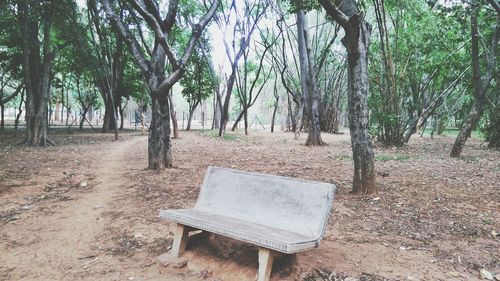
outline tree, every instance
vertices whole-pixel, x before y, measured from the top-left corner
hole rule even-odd
[[[305,110],[307,114],[308,126],[308,137],[306,143],[307,146],[320,146],[325,144],[321,138],[320,116],[319,107],[319,93],[317,85],[317,81],[316,68],[310,43],[307,20],[303,10],[298,10],[296,14],[297,22],[299,53],[300,73],[300,77],[302,93],[305,106]]]
[[[230,63],[231,71],[229,76],[226,81],[226,92],[221,112],[221,124],[219,130],[219,136],[223,136],[225,132],[227,123],[229,120],[229,107],[234,85],[236,81],[239,61],[250,46],[252,35],[256,28],[258,23],[265,13],[269,4],[267,0],[251,2],[246,0],[241,3],[243,7],[236,6],[239,2],[232,0],[229,6],[224,9],[222,15],[216,17],[216,21],[219,27],[224,32],[224,44],[227,57]],[[231,44],[226,40],[226,36],[231,36]],[[244,9],[242,15],[240,9]],[[232,30],[228,29],[232,26]]]
[[[159,169],[172,166],[170,131],[170,111],[168,97],[171,88],[184,74],[186,64],[205,28],[215,13],[219,5],[219,1],[215,1],[198,22],[192,26],[192,33],[186,46],[180,46],[183,50],[179,60],[167,40],[176,22],[176,16],[179,6],[179,0],[170,0],[166,16],[162,19],[159,7],[152,1],[141,2],[134,0],[130,1],[132,8],[128,10],[129,16],[136,19],[141,18],[154,36],[153,48],[149,48],[148,44],[145,40],[140,24],[135,26],[135,32],[122,20],[109,0],[103,0],[103,7],[112,25],[116,31],[125,41],[137,65],[140,69],[150,94],[152,105],[152,117],[148,141],[148,168],[153,169]],[[170,65],[167,67],[167,60]]]
[[[203,56],[202,48],[206,50],[210,48],[210,46],[205,38],[204,38],[196,49],[191,57],[189,62],[186,67],[186,71],[180,83],[183,88],[182,93],[189,106],[189,111],[188,120],[186,128],[188,132],[191,128],[191,123],[194,111],[201,102],[209,97],[214,88],[213,84],[218,82],[213,80],[207,61]]]
[[[480,38],[480,33],[478,25],[478,14],[481,7],[474,1],[471,1],[471,10],[470,19],[471,29],[471,54],[472,80],[474,100],[472,107],[455,141],[450,154],[451,157],[460,157],[464,146],[473,129],[477,124],[482,115],[487,92],[497,70],[496,60],[498,44],[500,37],[500,13],[497,9],[496,22],[496,26],[491,38],[489,49],[484,48],[485,56],[484,56],[486,68],[485,74],[481,75],[479,46]],[[497,2],[491,1],[493,7],[496,9],[498,6]]]
[[[342,42],[347,50],[348,58],[348,101],[349,125],[354,164],[354,172],[352,192],[358,194],[373,193],[377,191],[375,183],[374,156],[369,128],[368,105],[368,93],[369,89],[368,70],[368,51],[370,40],[371,26],[364,18],[355,0],[346,0],[341,2],[339,6],[334,5],[328,0],[318,0],[329,16],[333,18],[345,31],[345,35]]]
[[[248,135],[248,109],[255,104],[271,74],[271,70],[269,70],[267,74],[264,65],[264,60],[269,50],[276,41],[276,38],[271,42],[268,41],[270,34],[268,30],[264,36],[263,31],[259,30],[262,40],[263,50],[259,50],[255,42],[253,50],[260,55],[258,64],[256,64],[249,58],[250,47],[244,52],[242,65],[237,67],[237,76],[236,74],[238,100],[240,103],[242,109],[235,121],[231,130],[235,131],[242,117],[244,121],[244,130],[246,135]],[[255,93],[256,88],[257,88],[257,92]]]
[[[53,143],[47,138],[48,120],[48,101],[50,97],[50,89],[51,71],[54,59],[58,51],[70,43],[78,25],[76,11],[76,4],[72,1],[66,0],[54,2],[50,1],[44,2],[27,0],[12,4],[12,9],[17,11],[17,25],[21,34],[22,64],[23,75],[26,92],[26,135],[25,144],[31,146],[45,146]]]

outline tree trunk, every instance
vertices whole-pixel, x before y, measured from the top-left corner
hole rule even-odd
[[[68,126],[69,122],[69,118],[71,111],[71,107],[69,103],[69,91],[66,91],[66,126]]]
[[[471,16],[471,51],[472,73],[472,81],[474,92],[474,97],[475,99],[472,108],[467,117],[456,139],[451,151],[450,156],[456,158],[460,157],[466,142],[481,116],[483,112],[483,107],[485,99],[486,90],[492,78],[492,68],[496,67],[495,62],[495,55],[498,41],[499,31],[498,23],[500,25],[500,20],[497,20],[497,25],[492,42],[492,50],[493,55],[489,58],[486,58],[494,62],[487,61],[489,74],[488,72],[482,80],[480,73],[479,48],[479,32],[477,18],[478,8],[474,6]]]
[[[248,110],[249,109],[245,108],[244,113],[244,127],[245,135],[248,135]]]
[[[307,146],[318,146],[325,145],[321,138],[321,132],[319,111],[318,107],[319,103],[319,93],[317,88],[314,62],[308,36],[308,29],[307,20],[302,10],[297,12],[298,43],[299,47],[300,77],[301,85],[304,101],[304,108],[306,113],[308,124],[308,137],[306,143]]]
[[[235,131],[237,128],[238,124],[244,116],[245,112],[245,108],[243,108],[243,109],[239,114],[237,118],[235,120],[231,129],[231,131]]]
[[[293,112],[292,105],[290,97],[290,94],[287,94],[287,110],[288,114],[287,121],[287,130],[292,132],[296,132],[295,131],[296,124]]]
[[[0,103],[0,130],[4,131],[4,109],[5,107],[3,103]]]
[[[171,168],[172,166],[171,144],[170,135],[170,117],[168,97],[168,91],[162,95],[155,93],[152,94],[152,116],[149,133],[148,142],[148,168],[158,170],[164,168]]]
[[[24,101],[24,91],[22,91],[21,94],[21,99],[18,109],[18,113],[15,120],[15,130],[17,131],[19,125],[19,121],[20,117],[21,116],[23,111],[22,110],[22,105]]]
[[[218,129],[220,125],[220,121],[221,103],[221,98],[219,93],[218,91],[214,93],[214,106],[213,104],[214,109],[213,118],[213,122],[212,129]]]
[[[236,67],[234,61],[233,63],[232,72],[228,79],[227,86],[226,94],[223,106],[221,112],[221,124],[219,130],[219,137],[222,137],[225,132],[226,126],[229,119],[229,106],[230,100],[236,77]]]
[[[187,122],[186,131],[190,131],[191,129],[191,123],[194,110],[194,108],[190,110],[189,109],[189,113]]]
[[[123,115],[124,111],[122,104],[121,105],[121,101],[118,106],[119,113],[120,117],[120,125],[119,129],[122,130],[123,130],[124,124],[124,119]]]
[[[178,124],[176,116],[176,113],[174,109],[173,98],[173,94],[172,90],[170,90],[168,98],[170,113],[170,117],[172,121],[173,125],[173,139],[178,139],[179,137],[178,128]]]
[[[113,106],[110,99],[110,94],[106,93],[104,94],[105,98],[104,100],[105,106],[105,110],[103,120],[102,132],[104,133],[108,133],[112,130],[115,129],[114,124],[115,124],[114,111]]]
[[[60,115],[60,119],[61,125],[64,121],[64,116],[63,114],[65,105],[64,98],[64,83],[62,83],[61,96],[61,106],[60,110],[61,110]],[[63,82],[64,80],[64,75],[63,77]]]
[[[79,129],[80,131],[83,130],[83,126],[84,122],[86,119],[86,115],[88,111],[89,107],[84,108],[84,109],[81,115],[81,121],[80,119]]]
[[[280,97],[276,97],[275,104],[274,102],[274,107],[272,116],[271,125],[271,133],[273,133],[274,132],[275,120],[276,115],[278,106],[279,98]]]
[[[22,51],[22,68],[26,89],[26,137],[25,144],[31,146],[45,146],[52,143],[47,139],[47,112],[49,95],[50,75],[53,59],[53,55],[50,51],[50,23],[46,21],[43,25],[43,41],[40,43],[39,34],[39,28],[41,25],[38,21],[34,21],[28,11],[28,7],[26,3],[20,3],[19,8],[21,30],[24,35]]]
[[[348,96],[349,126],[350,130],[354,164],[353,193],[360,194],[373,193],[377,191],[375,184],[374,156],[369,128],[368,101],[369,82],[368,73],[368,52],[371,28],[369,24],[358,14],[354,14],[349,18],[348,27],[346,34],[342,41],[347,50],[348,56]]]

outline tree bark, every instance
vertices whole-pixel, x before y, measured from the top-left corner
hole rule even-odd
[[[275,79],[274,88],[274,95],[275,99],[274,106],[271,123],[271,133],[275,132],[274,131],[275,121],[278,105],[279,103],[279,98],[277,86],[277,79]]]
[[[212,129],[218,129],[220,125],[220,121],[221,103],[221,99],[218,89],[215,93],[214,91],[214,98],[213,107],[214,111],[213,116],[213,122]]]
[[[22,105],[24,101],[24,89],[21,93],[21,99],[18,109],[18,113],[15,120],[15,130],[17,131],[19,125],[19,121],[20,117],[21,116],[23,111],[22,110]]]
[[[374,156],[369,128],[368,101],[369,82],[368,73],[368,50],[370,41],[371,27],[363,18],[357,7],[356,0],[347,0],[342,2],[339,8],[333,6],[330,0],[318,0],[329,15],[337,21],[343,28],[345,32],[345,37],[341,40],[347,50],[348,58],[348,101],[349,125],[354,164],[354,172],[352,193],[359,194],[373,193],[377,191],[375,183],[375,179]]]
[[[26,89],[26,138],[24,143],[29,146],[44,146],[52,144],[47,136],[48,126],[48,119],[47,112],[49,96],[50,74],[54,55],[50,49],[50,33],[51,23],[49,18],[44,18],[43,31],[43,38],[41,43],[39,37],[39,22],[35,21],[29,13],[28,7],[26,3],[19,3],[21,29],[24,35],[22,54],[22,66]],[[31,9],[37,9],[37,7],[31,7]]]
[[[123,107],[121,103],[119,103],[118,107],[120,118],[120,125],[119,129],[122,130],[123,130],[124,124],[124,119],[123,115],[124,111]]]
[[[358,15],[352,15],[349,20],[349,28],[346,33],[343,43],[348,52],[348,90],[349,127],[350,129],[354,164],[353,193],[363,194],[376,192],[374,164],[374,156],[369,128],[368,105],[369,78],[368,77],[368,51],[370,39],[370,25],[362,18]]]
[[[168,92],[162,95],[158,93],[153,93],[152,98],[152,119],[150,125],[148,144],[148,168],[157,170],[165,168],[171,168],[173,161],[171,153],[170,126],[170,116],[168,98]]]
[[[186,129],[186,131],[190,131],[191,129],[191,125],[193,114],[196,108],[200,102],[201,101],[196,101],[191,107],[190,105],[188,119]]]
[[[168,101],[169,103],[170,113],[170,117],[172,122],[173,128],[173,139],[178,139],[179,137],[178,123],[175,110],[174,111],[173,97],[173,93],[172,88],[169,93]]]
[[[460,157],[464,146],[472,131],[477,124],[482,114],[487,90],[490,83],[493,78],[496,66],[496,52],[498,43],[500,36],[500,13],[497,17],[497,24],[493,36],[490,49],[486,57],[487,71],[483,78],[480,73],[479,48],[479,30],[477,21],[478,7],[473,7],[473,10],[471,14],[471,45],[472,79],[474,94],[474,103],[455,141],[451,151],[450,156],[456,158]]]
[[[300,73],[300,78],[302,91],[304,102],[304,108],[306,113],[308,124],[308,137],[306,142],[306,146],[320,146],[325,144],[321,138],[321,132],[319,111],[318,106],[319,98],[319,94],[316,83],[316,78],[314,62],[308,36],[308,27],[307,20],[302,10],[299,10],[296,15],[297,21],[299,53]]]

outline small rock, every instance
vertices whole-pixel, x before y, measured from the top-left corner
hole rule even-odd
[[[93,208],[96,209],[98,209],[104,207],[101,205],[97,205]]]
[[[417,280],[415,278],[411,276],[407,276],[406,280]]]
[[[135,277],[128,277],[128,280],[133,281],[131,280],[135,280]]]
[[[407,250],[407,248],[403,246],[402,246],[398,248],[400,249],[399,250],[403,251]]]
[[[182,258],[177,258],[173,257],[170,253],[164,253],[158,257],[159,264],[164,267],[166,267],[170,266],[174,268],[181,268],[187,265],[187,260]]]
[[[345,281],[359,281],[359,279],[354,277],[348,277],[343,280]]]
[[[88,185],[86,181],[82,181],[79,183],[79,187],[82,188],[88,187],[86,186]]]
[[[459,277],[461,274],[458,272],[454,271],[450,271],[446,273],[448,276],[455,277]]]
[[[143,237],[142,233],[137,233],[133,235],[135,236],[133,237],[138,238],[142,238]]]
[[[203,270],[199,273],[200,278],[205,279],[203,280],[210,278],[212,276],[212,272],[207,270],[207,269]]]
[[[377,201],[381,199],[380,197],[376,197],[371,200],[376,201]]]
[[[483,269],[480,270],[481,275],[484,279],[493,280],[494,280],[493,274],[487,270],[483,268]]]

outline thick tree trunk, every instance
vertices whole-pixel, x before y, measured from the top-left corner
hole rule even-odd
[[[348,52],[348,96],[349,126],[350,130],[354,164],[353,193],[360,194],[373,193],[377,191],[375,184],[374,156],[369,128],[368,101],[369,82],[368,73],[368,52],[371,28],[369,24],[357,14],[353,14],[349,19],[348,28],[346,35],[342,41]]]
[[[304,101],[304,110],[305,108],[308,124],[308,137],[306,143],[307,146],[320,146],[325,144],[321,138],[321,132],[319,110],[318,106],[319,104],[319,93],[317,88],[314,62],[308,36],[308,29],[307,20],[302,9],[297,14],[298,42],[299,48],[300,76],[301,85]]]
[[[148,168],[158,170],[164,168],[171,168],[172,166],[171,144],[170,135],[170,114],[167,91],[163,96],[156,93],[152,93],[152,116],[149,133],[148,142]]]
[[[109,133],[110,131],[115,129],[115,124],[116,124],[114,116],[114,112],[113,105],[109,97],[111,95],[106,93],[105,96],[105,110],[103,120],[102,132],[105,133]]]

